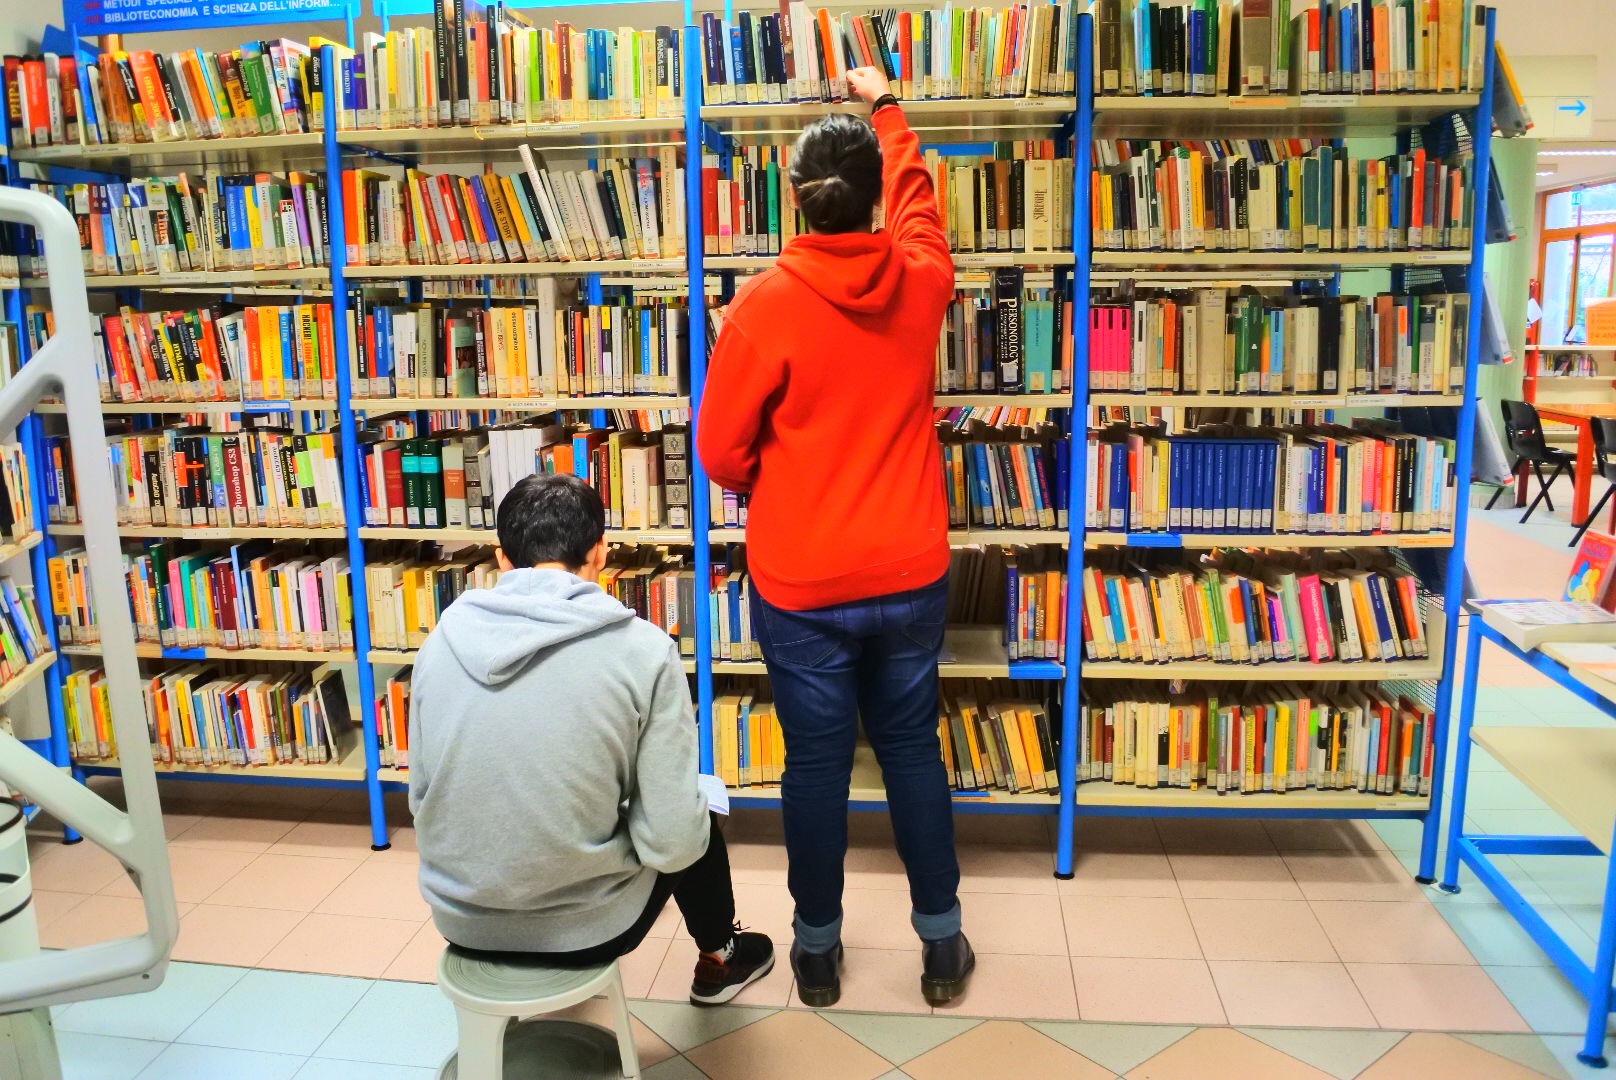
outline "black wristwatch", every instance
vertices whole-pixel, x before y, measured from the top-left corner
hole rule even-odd
[[[875,100],[872,104],[872,115],[876,112],[885,107],[892,106],[897,106],[901,103],[899,99],[895,94],[887,93]]]

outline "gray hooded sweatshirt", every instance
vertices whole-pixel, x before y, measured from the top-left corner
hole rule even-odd
[[[483,950],[554,952],[579,950],[607,942],[632,926],[648,900],[657,873],[684,869],[705,853],[709,832],[706,800],[697,787],[697,735],[686,680],[674,641],[594,585],[561,570],[518,569],[503,574],[494,589],[468,591],[450,605],[419,652],[411,684],[409,792],[420,854],[420,885],[441,934],[456,944]]]

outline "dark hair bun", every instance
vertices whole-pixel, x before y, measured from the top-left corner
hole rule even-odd
[[[882,167],[880,145],[871,126],[861,118],[846,114],[831,114],[809,123],[797,140],[790,168],[790,179],[806,223],[817,233],[841,233],[868,228],[881,195]]]

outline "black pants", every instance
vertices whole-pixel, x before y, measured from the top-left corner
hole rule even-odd
[[[642,914],[628,929],[605,943],[575,951],[555,953],[495,953],[466,949],[467,953],[497,960],[507,956],[557,967],[580,968],[604,965],[637,949],[657,920],[670,896],[676,901],[690,935],[702,951],[715,951],[724,947],[731,938],[735,923],[735,907],[728,854],[716,813],[711,815],[709,847],[693,865],[671,874],[659,874]]]

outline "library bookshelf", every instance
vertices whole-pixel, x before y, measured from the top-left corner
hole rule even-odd
[[[981,154],[996,142],[1052,138],[1070,140],[1073,244],[1057,251],[955,254],[958,281],[980,285],[996,267],[1020,267],[1053,281],[1069,275],[1073,311],[1088,310],[1091,282],[1248,283],[1315,282],[1338,288],[1342,272],[1390,269],[1397,292],[1406,272],[1462,268],[1471,302],[1464,391],[1456,394],[1139,394],[1089,391],[1088,335],[1071,326],[1074,385],[1054,394],[939,393],[942,407],[1071,410],[1067,444],[1073,478],[1084,476],[1085,442],[1072,436],[1094,407],[1358,410],[1419,406],[1458,410],[1457,495],[1453,528],[1444,532],[1353,535],[1186,533],[1140,534],[1085,529],[1082,484],[1068,485],[1068,529],[955,529],[950,544],[1060,545],[1069,582],[1081,581],[1088,552],[1117,547],[1431,548],[1447,567],[1428,634],[1430,658],[1405,662],[1227,664],[1084,662],[1081,588],[1066,591],[1067,660],[1010,660],[996,629],[951,627],[940,672],[944,678],[1037,680],[1060,692],[1058,792],[956,792],[960,812],[1057,814],[1056,873],[1070,876],[1080,815],[1243,816],[1426,819],[1440,802],[1449,714],[1453,706],[1453,659],[1467,517],[1486,199],[1477,197],[1471,247],[1464,250],[1250,252],[1094,251],[1088,189],[1096,138],[1152,139],[1397,137],[1433,119],[1463,112],[1470,131],[1474,175],[1485,178],[1489,164],[1491,66],[1480,94],[1329,95],[1251,98],[1103,97],[1093,92],[1093,20],[1077,15],[1076,97],[907,101],[903,110],[925,146],[946,154]],[[1430,797],[1306,789],[1277,794],[1224,794],[1205,788],[1147,788],[1077,781],[1079,706],[1084,680],[1332,682],[1391,680],[1436,684],[1435,765]],[[355,162],[485,164],[522,144],[577,153],[677,144],[690,164],[737,143],[789,141],[813,117],[863,108],[845,104],[705,104],[700,78],[685,79],[682,117],[406,130],[337,130],[335,84],[326,84],[324,134],[16,151],[5,159],[11,180],[22,163],[125,175],[205,164],[247,168],[323,167],[329,177]],[[771,266],[771,256],[715,256],[704,253],[701,169],[686,167],[683,197],[688,255],[681,259],[392,266],[347,264],[341,184],[328,190],[331,265],[308,271],[246,271],[90,279],[90,287],[125,289],[283,288],[331,298],[339,326],[353,307],[352,290],[392,282],[413,298],[433,279],[576,275],[590,292],[626,283],[682,288],[689,298],[732,291],[738,276]],[[104,407],[108,414],[327,412],[340,427],[345,530],[295,530],[296,536],[341,536],[353,573],[353,610],[366,613],[366,544],[377,541],[493,542],[493,531],[363,526],[355,419],[407,412],[687,409],[699,417],[706,372],[705,348],[689,349],[688,395],[557,398],[356,397],[353,392],[349,341],[336,340],[337,397],[333,400],[120,403]],[[338,652],[137,647],[141,658],[353,663],[364,730],[360,748],[338,764],[274,769],[158,766],[161,774],[242,782],[319,784],[365,789],[376,848],[388,844],[381,792],[407,783],[407,772],[380,765],[373,670],[412,665],[415,651],[374,649],[366,619],[355,618],[353,649]],[[691,530],[614,531],[614,542],[691,546],[697,582],[710,580],[714,546],[745,543],[745,529],[712,527],[706,473],[691,455]],[[693,660],[703,769],[711,771],[714,677],[763,674],[761,661],[714,659],[712,617],[697,604]],[[859,809],[885,806],[879,771],[866,749],[857,759],[851,800]],[[53,699],[53,760],[68,766],[59,701],[63,659],[44,668]],[[55,537],[74,533],[40,520],[32,550],[36,580],[43,580]],[[701,70],[700,28],[686,26],[681,43],[687,73]],[[778,805],[778,791],[742,786],[731,793],[739,805]],[[692,302],[687,329],[691,344],[707,340],[707,309]],[[1435,857],[1430,826],[1419,872],[1429,878]],[[116,771],[115,760],[83,764],[83,775]],[[13,319],[21,315],[21,293],[13,288],[5,299]],[[59,657],[94,655],[94,646],[65,645]],[[126,536],[167,536],[170,530],[130,530]],[[1486,45],[1490,57],[1494,26],[1489,14]],[[36,417],[26,437],[42,438]]]

